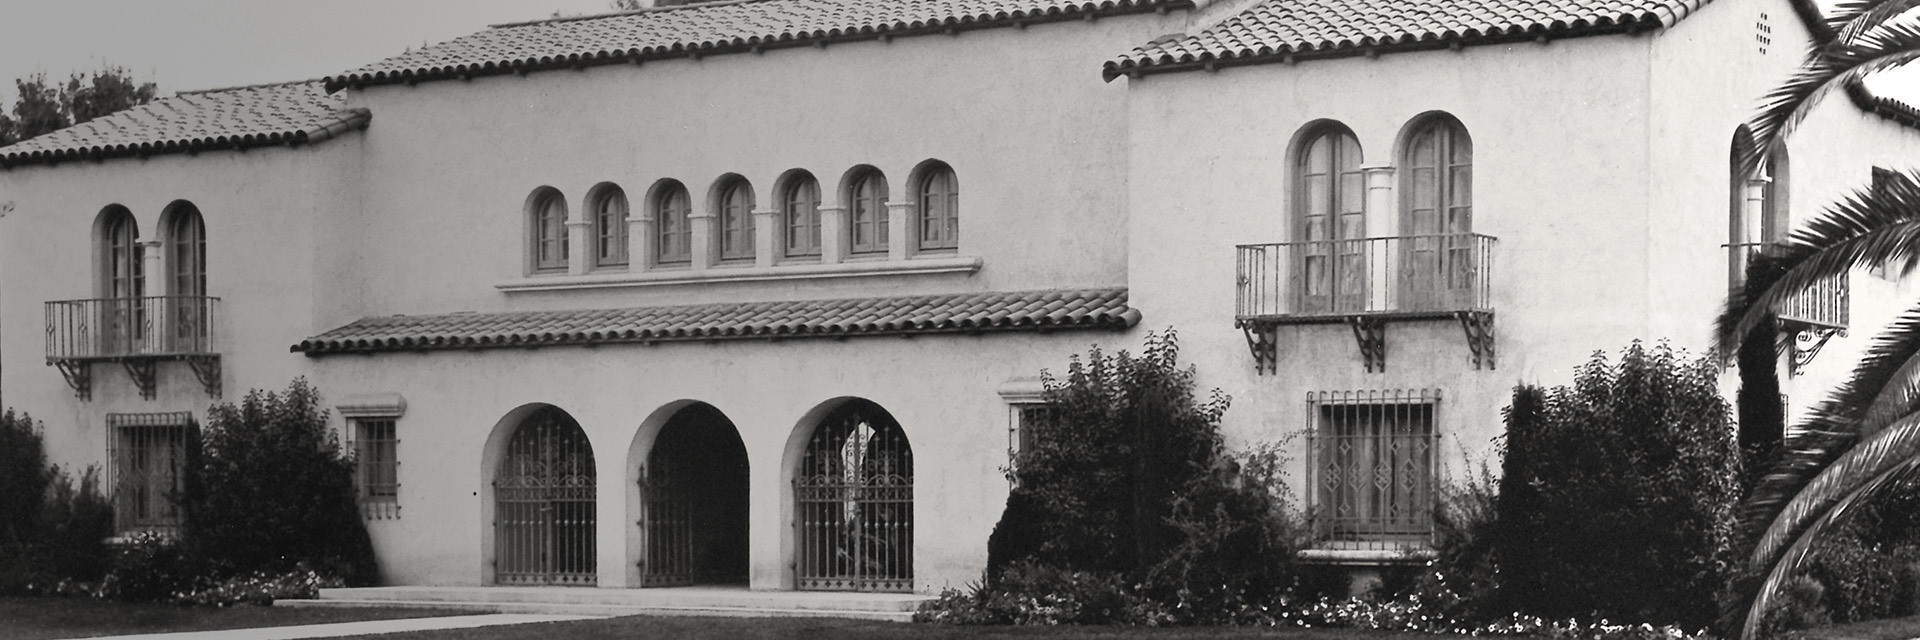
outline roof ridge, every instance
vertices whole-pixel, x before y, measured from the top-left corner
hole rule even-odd
[[[769,2],[775,0],[717,0],[667,6],[656,6],[630,10],[572,16],[566,16],[501,23],[488,25],[488,29],[502,29],[546,24],[594,20],[625,16],[667,12],[679,10],[700,9],[719,6],[727,6],[761,2]]]
[[[318,83],[324,82],[324,78],[311,78],[309,79],[261,83],[202,89],[179,91],[175,92],[175,96],[188,95],[202,95],[206,94],[285,86]]]

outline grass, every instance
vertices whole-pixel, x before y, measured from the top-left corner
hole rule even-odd
[[[1322,640],[1365,640],[1432,639],[1424,634],[1338,629],[1172,628],[1045,626],[1013,627],[964,627],[826,618],[730,618],[634,616],[604,619],[497,626],[466,629],[408,632],[359,637],[368,640],[528,640],[556,638],[571,640],[630,640],[634,638],[741,640],[802,638],[827,638],[852,640],[910,638],[929,640],[966,640],[1012,638],[1061,638],[1071,640],[1226,640],[1251,639]]]
[[[279,608],[242,605],[233,607],[186,607],[164,604],[136,604],[77,598],[27,598],[9,597],[0,600],[0,640],[44,640],[134,634],[161,633],[317,624],[464,614],[469,612],[420,609],[354,608]]]
[[[1876,620],[1803,630],[1792,633],[1793,638],[1805,640],[1906,640],[1920,637],[1920,616]]]

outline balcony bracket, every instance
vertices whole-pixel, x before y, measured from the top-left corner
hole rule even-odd
[[[126,358],[122,363],[129,376],[137,387],[143,400],[152,400],[157,397],[156,364],[155,360],[150,358]]]
[[[1480,370],[1483,364],[1487,370],[1496,369],[1494,314],[1489,311],[1461,311],[1456,314],[1466,335],[1468,346],[1471,352],[1475,369]]]
[[[1245,336],[1253,358],[1257,375],[1275,373],[1277,369],[1277,328],[1276,324],[1251,321],[1242,321],[1238,323]]]
[[[198,380],[202,384],[210,398],[218,400],[221,396],[221,364],[219,355],[191,355],[184,358]]]
[[[1791,357],[1788,368],[1788,377],[1796,377],[1802,374],[1805,367],[1810,364],[1827,342],[1837,334],[1845,338],[1846,329],[1813,325],[1790,325],[1786,328],[1793,333],[1791,344]]]
[[[1387,352],[1386,339],[1386,322],[1382,319],[1374,316],[1354,315],[1346,318],[1348,324],[1352,330],[1357,341],[1367,372],[1385,372]]]
[[[91,364],[83,360],[61,359],[49,360],[50,365],[56,366],[75,393],[75,397],[83,401],[91,401]]]

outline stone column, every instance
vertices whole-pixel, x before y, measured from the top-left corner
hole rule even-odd
[[[170,294],[171,279],[168,275],[163,257],[164,243],[158,240],[137,241],[141,254],[142,279],[141,284],[145,296],[165,296]]]
[[[714,263],[717,252],[716,231],[717,216],[710,212],[696,211],[687,215],[687,222],[690,227],[690,242],[691,268],[696,271],[704,270]]]
[[[889,228],[888,247],[888,259],[894,261],[906,260],[911,253],[918,235],[914,209],[912,202],[890,201],[886,203]]]
[[[846,206],[822,206],[818,208],[821,225],[821,240],[820,247],[822,264],[836,264],[842,262],[846,253],[848,223]]]
[[[1395,195],[1395,168],[1387,165],[1371,165],[1362,167],[1365,187],[1365,207],[1369,237],[1390,237],[1402,234]]]
[[[586,220],[569,220],[565,223],[568,243],[568,272],[572,275],[583,275],[589,271],[595,259],[595,248],[591,236],[591,222]]]
[[[649,208],[641,212],[639,216],[626,218],[627,227],[629,262],[628,268],[629,272],[644,272],[652,269],[656,262],[656,246],[654,242],[655,221]]]
[[[760,267],[773,267],[783,247],[784,225],[780,217],[780,211],[773,209],[757,209],[752,212],[755,225],[755,264]]]

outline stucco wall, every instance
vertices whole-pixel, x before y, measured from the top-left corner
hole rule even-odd
[[[1648,158],[1647,37],[1606,37],[1326,60],[1149,76],[1130,83],[1130,290],[1149,327],[1175,327],[1181,332],[1184,358],[1199,365],[1201,386],[1219,387],[1235,398],[1225,420],[1240,439],[1276,439],[1306,429],[1308,391],[1439,389],[1442,393],[1437,428],[1449,467],[1463,457],[1487,461],[1509,390],[1518,381],[1561,382],[1594,348],[1614,349],[1646,333]],[[1352,331],[1342,323],[1279,328],[1277,375],[1256,376],[1244,336],[1234,326],[1235,244],[1289,241],[1289,146],[1303,127],[1326,118],[1353,129],[1368,165],[1394,165],[1402,134],[1416,117],[1435,110],[1454,115],[1473,138],[1473,231],[1497,237],[1491,281],[1497,333],[1498,369],[1475,371],[1462,327],[1452,319],[1388,323],[1386,333],[1388,356],[1385,373],[1365,373]],[[1369,211],[1370,224],[1399,217],[1396,209]]]
[[[315,294],[316,263],[325,261],[316,238],[325,233],[327,219],[351,210],[352,172],[361,138],[350,135],[317,147],[256,149],[244,153],[228,151],[17,168],[0,172],[0,197],[16,206],[0,223],[0,349],[0,386],[7,390],[7,403],[45,423],[50,461],[72,469],[104,463],[106,454],[105,414],[189,411],[201,418],[212,401],[184,362],[163,362],[157,367],[158,398],[145,401],[119,364],[93,364],[92,401],[80,401],[56,369],[46,365],[44,302],[99,297],[94,251],[96,219],[108,205],[123,205],[135,216],[142,241],[163,239],[160,218],[170,203],[182,199],[198,207],[206,227],[208,295],[222,299],[217,323],[225,399],[234,401],[249,388],[279,389],[308,370],[305,359],[287,353],[287,346],[321,328]]]
[[[605,306],[875,295],[932,291],[1011,290],[1125,283],[1125,93],[1100,81],[1103,57],[1175,28],[1183,11],[899,39],[558,72],[367,88],[352,98],[378,114],[366,146],[366,223],[359,239],[361,268],[368,274],[364,314]],[[555,186],[565,197],[574,220],[583,220],[586,192],[605,180],[623,186],[636,216],[656,182],[675,178],[688,188],[699,214],[718,178],[737,173],[751,182],[760,210],[777,206],[776,181],[790,169],[808,170],[822,183],[823,207],[836,205],[843,175],[862,164],[884,172],[894,201],[910,198],[909,171],[928,158],[950,163],[960,184],[960,255],[982,258],[979,273],[612,289],[583,292],[502,294],[494,285],[524,276],[526,200],[537,186]]]

